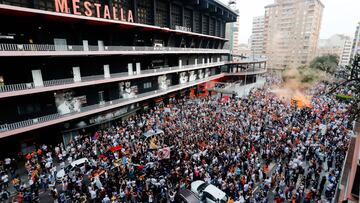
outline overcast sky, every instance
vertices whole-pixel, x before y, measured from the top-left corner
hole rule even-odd
[[[354,37],[356,25],[360,20],[360,0],[321,0],[325,7],[323,14],[322,24],[321,29],[320,38],[327,38],[334,34],[346,34],[352,37]],[[237,4],[240,11],[240,17],[241,21],[240,28],[240,43],[247,43],[249,38],[251,34],[252,24],[252,18],[256,16],[264,15],[264,6],[265,6],[274,2],[274,0],[237,0]],[[227,4],[228,0],[220,0]]]

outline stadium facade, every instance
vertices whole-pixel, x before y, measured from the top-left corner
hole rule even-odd
[[[0,0],[0,75],[0,138],[7,139],[5,143],[14,143],[23,150],[30,147],[35,140],[61,140],[65,143],[81,130],[85,132],[94,127],[110,125],[112,121],[125,118],[139,111],[143,111],[162,101],[167,102],[169,98],[180,98],[186,96],[208,96],[207,85],[209,81],[224,80],[228,77],[243,76],[253,77],[266,71],[266,60],[245,60],[233,61],[229,50],[224,49],[226,23],[236,22],[237,13],[216,0],[186,0],[178,1],[156,0],[107,0],[103,1],[61,0]]]

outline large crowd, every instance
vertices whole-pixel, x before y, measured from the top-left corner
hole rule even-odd
[[[33,153],[25,155],[26,164],[27,181],[23,181],[16,172],[16,164],[14,159],[7,158],[1,165],[2,174],[1,181],[2,198],[8,198],[7,188],[13,187],[17,194],[15,202],[32,202],[40,191],[49,191],[54,202],[101,202],[105,203],[118,202],[174,202],[174,196],[180,188],[190,188],[191,181],[202,180],[217,186],[231,198],[230,202],[318,202],[331,201],[335,192],[351,134],[351,125],[347,111],[348,105],[339,101],[324,93],[328,85],[321,84],[316,86],[316,91],[311,102],[312,108],[298,108],[283,100],[269,91],[269,85],[261,89],[254,89],[247,98],[218,99],[218,97],[173,99],[166,105],[162,104],[147,112],[116,123],[109,128],[90,133],[80,133],[68,145],[59,144],[55,146],[39,145]],[[74,161],[85,156],[89,161],[82,170],[78,168],[72,176],[66,175],[60,180],[56,179],[57,171]],[[156,150],[150,149],[150,145],[155,145],[159,148],[170,147],[170,158],[159,158]],[[144,133],[161,131],[165,132],[155,136],[151,141],[144,139]],[[278,83],[278,79],[268,78],[268,84]]]

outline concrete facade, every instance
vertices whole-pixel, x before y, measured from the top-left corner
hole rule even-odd
[[[317,51],[317,56],[322,56],[330,54],[339,56],[339,65],[341,66],[345,66],[349,64],[352,46],[352,41],[350,37],[348,36],[343,35],[339,34],[335,34],[337,35],[334,35],[328,39],[322,39],[319,41],[319,45]]]
[[[265,20],[264,16],[253,17],[252,29],[252,33],[250,41],[251,52],[255,55],[259,56],[260,55],[264,55],[265,52],[264,47],[264,24]]]
[[[274,4],[269,5],[265,7],[265,21],[264,42],[265,54],[269,60],[269,68],[276,69],[283,69],[307,65],[315,56],[318,43],[322,16],[324,6],[320,0],[275,0]]]

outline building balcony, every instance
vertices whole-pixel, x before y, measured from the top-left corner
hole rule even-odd
[[[260,56],[256,57],[242,58],[241,60],[229,62],[227,64],[229,65],[229,69],[227,73],[224,73],[225,76],[241,76],[254,75],[263,74],[267,72],[267,58],[265,57]]]
[[[156,47],[134,46],[99,46],[67,45],[40,44],[39,44],[0,44],[0,56],[4,57],[5,56],[71,56],[104,55],[133,55],[156,54],[229,54],[231,50],[219,49],[213,49],[191,48],[164,47]]]
[[[233,64],[246,64],[259,63],[263,63],[267,62],[267,58],[265,57],[257,57],[253,58],[252,57],[248,58],[245,58],[240,60],[236,60],[229,62],[226,63],[230,65]],[[232,55],[235,56],[242,56],[240,55]]]
[[[64,122],[86,116],[98,113],[117,108],[149,99],[165,95],[169,93],[173,92],[193,86],[206,82],[220,78],[224,76],[224,74],[219,74],[202,79],[199,79],[194,81],[176,85],[168,87],[166,90],[157,90],[136,95],[131,98],[122,98],[93,105],[82,107],[77,111],[62,115],[58,113],[53,114],[31,119],[8,124],[0,125],[0,138],[2,138],[17,134],[52,125]]]
[[[54,80],[43,81],[43,86],[38,87],[37,88],[33,82],[30,83],[12,84],[0,86],[0,98],[10,97],[24,95],[57,90],[74,88],[78,87],[108,83],[128,80],[147,77],[156,76],[173,73],[194,70],[211,67],[220,66],[227,64],[227,62],[223,61],[218,62],[197,64],[172,67],[161,68],[155,69],[143,70],[139,73],[134,72],[132,73],[127,72],[115,73],[111,74],[106,78],[104,74],[100,75],[95,75],[91,76],[81,77],[81,81],[75,81],[74,78],[69,78]]]
[[[267,68],[258,68],[252,69],[254,68],[249,68],[249,69],[237,72],[224,73],[224,76],[241,76],[254,75],[258,75],[262,74],[267,73]]]

